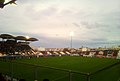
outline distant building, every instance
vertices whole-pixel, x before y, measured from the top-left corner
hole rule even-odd
[[[63,48],[45,48],[45,51],[63,51],[65,49]]]
[[[45,48],[44,47],[40,47],[39,46],[38,51],[45,51]]]
[[[116,58],[116,59],[120,59],[120,50],[119,50],[118,54]]]
[[[89,51],[90,51],[90,48],[86,47],[82,47],[81,50],[82,52]]]

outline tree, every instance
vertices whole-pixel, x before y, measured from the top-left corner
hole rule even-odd
[[[5,0],[0,0],[0,8],[3,8],[4,6],[4,4]]]
[[[6,3],[5,4],[5,0],[0,0],[0,8],[5,8],[3,7],[9,4],[16,4],[15,1],[17,0],[12,0]]]

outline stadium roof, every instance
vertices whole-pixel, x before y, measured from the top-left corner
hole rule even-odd
[[[26,37],[22,36],[18,36],[14,38],[17,40],[26,40]]]
[[[5,39],[13,39],[16,38],[12,35],[8,34],[2,34],[1,33],[0,38]]]
[[[27,38],[24,36],[14,36],[10,34],[0,34],[0,38],[5,39],[13,39],[18,40],[31,41],[38,41],[38,39],[36,38]]]
[[[27,41],[38,41],[38,39],[34,38],[31,38],[27,39]]]

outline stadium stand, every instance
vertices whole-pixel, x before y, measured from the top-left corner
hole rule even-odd
[[[17,55],[27,56],[31,55],[32,56],[36,54],[34,50],[29,46],[29,41],[37,41],[39,40],[35,38],[31,38],[27,39],[26,37],[22,36],[16,36],[16,37],[12,35],[8,34],[1,34],[0,37],[2,40],[1,42],[0,40],[0,54],[1,58],[3,56],[9,57],[7,56],[11,57],[15,56],[14,57]]]
[[[94,57],[94,56],[96,52],[97,51],[90,51],[88,52],[82,56],[89,57]]]
[[[108,58],[112,58],[114,51],[112,50],[106,50],[107,52],[106,57]]]
[[[104,51],[100,50],[96,56],[97,57],[102,58],[104,53]]]
[[[117,58],[118,54],[119,54],[119,50],[113,50],[114,52],[112,58]]]
[[[108,50],[103,50],[103,58],[106,58],[108,53]]]

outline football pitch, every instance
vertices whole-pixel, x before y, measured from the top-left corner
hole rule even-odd
[[[34,81],[36,78],[38,81],[42,81],[45,78],[49,79],[51,81],[70,81],[69,79],[71,79],[71,81],[83,81],[87,81],[88,79],[86,75],[87,73],[91,74],[89,80],[92,81],[118,81],[119,78],[120,80],[120,60],[104,58],[89,58],[85,57],[69,56],[64,56],[60,57],[42,57],[38,58],[24,59],[16,59],[11,61],[13,62],[6,62],[0,61],[0,71],[5,74],[7,74],[11,76],[19,79],[22,78],[26,79],[26,81]],[[117,65],[116,65],[113,64],[118,63]],[[115,66],[113,66],[110,65],[114,65]],[[109,68],[106,68],[107,67]],[[103,69],[105,70],[102,70]]]

